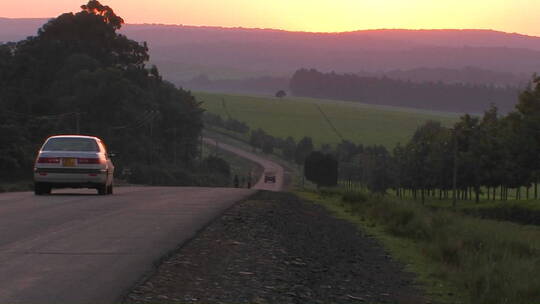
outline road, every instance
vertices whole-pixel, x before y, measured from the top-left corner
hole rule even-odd
[[[203,141],[210,145],[216,146],[220,149],[233,153],[243,158],[248,159],[260,165],[264,168],[264,172],[272,172],[276,177],[276,183],[264,183],[264,173],[260,178],[253,188],[258,190],[277,191],[282,191],[284,186],[284,170],[282,166],[277,163],[255,154],[222,142],[218,142],[214,139],[208,138],[204,138]]]
[[[89,190],[64,190],[49,196],[34,196],[31,192],[0,194],[0,303],[114,303],[146,273],[153,269],[153,263],[192,237],[207,224],[236,202],[249,196],[255,190],[216,188],[118,187],[114,196],[98,196]]]
[[[127,187],[117,188],[113,196],[97,196],[94,190],[54,190],[51,196],[36,196],[29,192],[0,194],[0,303],[66,303],[75,304],[116,303],[139,279],[152,270],[155,262],[191,238],[211,221],[236,202],[246,198],[258,189],[277,191],[283,189],[283,168],[275,163],[253,154],[220,142],[219,147],[260,164],[265,171],[276,172],[276,184],[265,184],[263,177],[251,190],[245,189],[181,187]],[[215,145],[215,141],[204,139]]]

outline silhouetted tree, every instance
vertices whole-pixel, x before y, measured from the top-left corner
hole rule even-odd
[[[40,28],[37,35],[15,43],[0,45],[0,133],[18,135],[14,137],[2,137],[0,148],[0,171],[4,172],[10,168],[19,168],[18,172],[27,172],[26,178],[30,177],[33,158],[37,148],[47,136],[60,133],[74,133],[77,120],[82,132],[102,137],[121,156],[115,160],[119,173],[126,167],[141,173],[140,178],[156,175],[162,182],[170,184],[176,182],[195,183],[197,178],[187,173],[200,163],[192,161],[199,155],[199,140],[202,128],[202,110],[199,103],[189,92],[179,89],[162,79],[156,67],[146,67],[149,56],[146,44],[136,42],[117,32],[124,22],[111,8],[96,1],[89,1],[76,13],[65,13],[49,21]]]
[[[304,166],[305,170],[305,176],[307,180],[311,181],[317,185],[317,187],[324,186],[333,186],[337,185],[338,173],[338,162],[332,155],[314,151],[309,154],[306,158]]]
[[[309,137],[303,137],[298,143],[296,147],[295,156],[295,162],[300,165],[303,165],[307,156],[312,152],[314,148],[313,146],[312,139]]]
[[[290,136],[285,139],[281,148],[282,149],[282,153],[285,159],[294,161],[296,149],[296,143],[294,139]]]
[[[518,90],[514,88],[501,88],[484,85],[448,84],[437,82],[414,83],[405,81],[387,78],[366,77],[350,74],[323,73],[313,69],[300,69],[295,72],[290,82],[291,95],[298,96],[355,101],[374,104],[389,105],[457,112],[482,112],[493,102],[506,111],[510,111],[513,107]]]
[[[281,99],[282,98],[286,97],[287,95],[285,91],[283,90],[279,90],[275,95],[276,97]]]

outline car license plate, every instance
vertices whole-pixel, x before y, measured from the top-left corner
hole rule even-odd
[[[76,165],[76,159],[74,158],[64,158],[63,157],[62,162],[63,167],[75,167]]]

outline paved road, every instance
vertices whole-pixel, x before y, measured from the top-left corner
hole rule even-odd
[[[152,269],[152,264],[162,256],[193,236],[201,228],[235,202],[253,194],[254,190],[207,188],[126,187],[117,189],[114,196],[96,196],[94,191],[75,191],[79,194],[65,194],[74,191],[63,190],[61,194],[37,197],[30,193],[14,193],[0,194],[0,303],[67,303],[71,304],[86,303],[96,304],[117,302],[123,294],[143,275]]]
[[[264,168],[264,172],[272,172],[276,177],[276,183],[264,183],[264,174],[260,177],[259,181],[255,184],[253,188],[258,190],[279,191],[283,191],[284,181],[284,170],[282,166],[277,163],[241,149],[224,143],[222,142],[218,142],[214,139],[208,138],[203,138],[204,142],[211,145],[217,145],[218,148],[235,154],[243,158],[248,159],[260,165]]]

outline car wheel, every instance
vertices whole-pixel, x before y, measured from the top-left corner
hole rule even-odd
[[[34,185],[34,191],[35,195],[42,195],[44,194],[43,189],[43,188],[42,184],[36,183]]]
[[[46,185],[47,184],[39,183],[35,183],[34,187],[34,191],[35,195],[39,195],[50,194],[51,192],[51,187]]]
[[[97,187],[98,194],[101,195],[106,195],[108,191],[107,192],[108,188],[106,184],[102,184]]]

